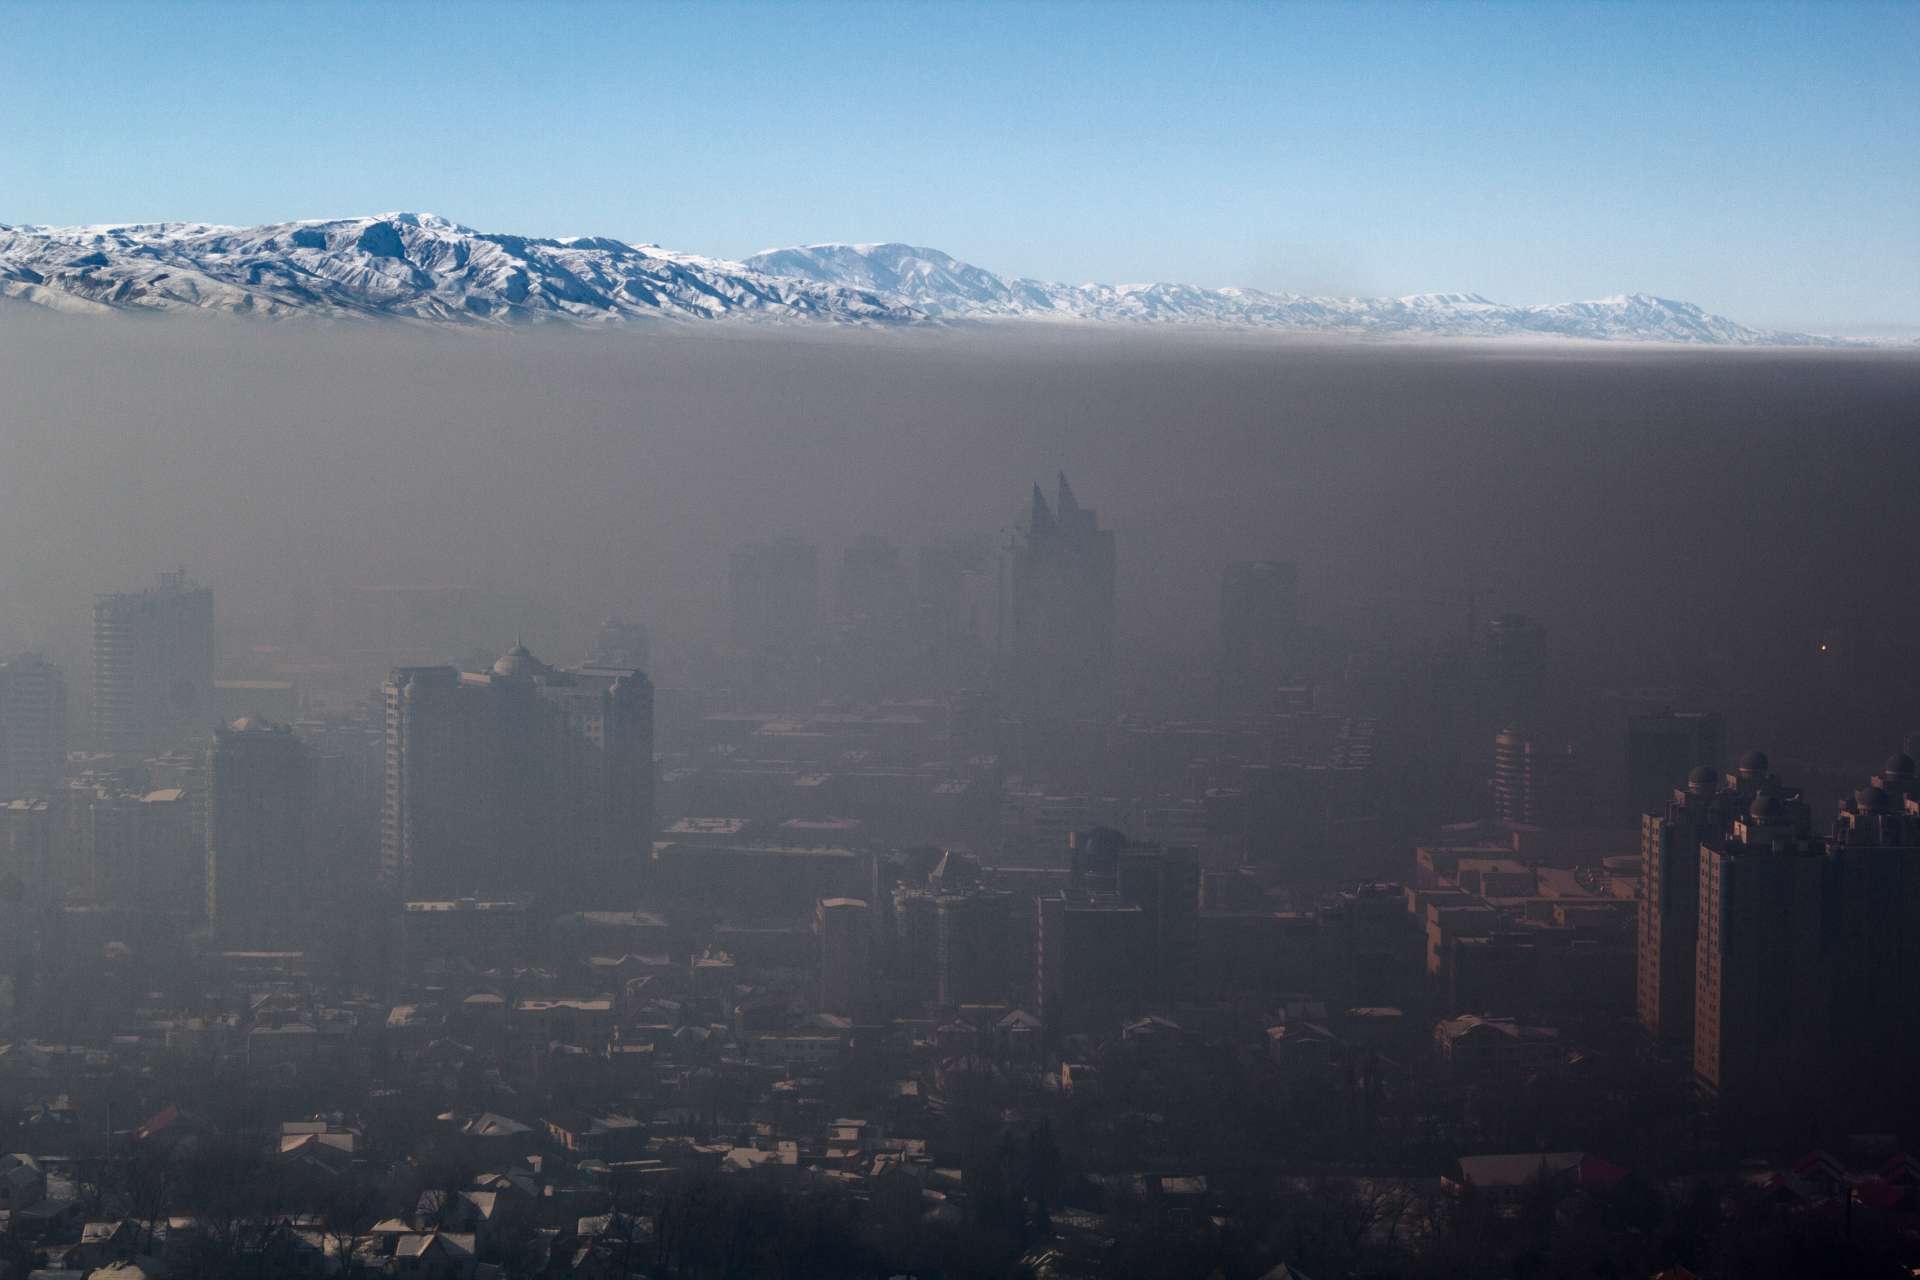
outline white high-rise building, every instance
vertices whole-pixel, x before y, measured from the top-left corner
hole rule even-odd
[[[60,784],[65,764],[67,720],[67,687],[62,669],[39,655],[29,654],[0,662],[0,800],[47,794]]]
[[[142,592],[102,594],[96,597],[93,633],[93,733],[95,749],[110,751],[147,751],[164,749],[197,739],[218,724],[213,694],[214,636],[213,594],[181,573],[162,574],[159,586]]]

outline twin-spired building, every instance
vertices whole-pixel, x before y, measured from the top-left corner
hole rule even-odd
[[[1064,474],[1059,475],[1054,505],[1050,506],[1036,483],[1024,537],[1013,551],[1011,563],[1010,638],[1015,690],[1023,709],[1046,716],[1074,717],[1105,712],[1111,695],[1115,632],[1116,551],[1113,531],[1101,529],[1094,509],[1080,507]]]
[[[487,896],[522,897],[565,908],[630,904],[644,876],[653,832],[653,688],[644,672],[631,668],[589,666],[568,670],[547,666],[518,643],[485,672],[461,672],[450,666],[398,668],[386,682],[387,755],[382,838],[382,878],[389,892],[408,900]]]

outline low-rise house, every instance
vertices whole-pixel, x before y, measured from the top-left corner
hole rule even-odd
[[[509,1016],[509,1029],[516,1042],[523,1047],[542,1047],[556,1042],[601,1049],[612,1039],[615,1022],[612,997],[607,996],[590,997],[562,997],[521,999],[515,1002]]]
[[[594,1114],[568,1110],[546,1119],[545,1124],[549,1136],[564,1149],[578,1157],[617,1159],[637,1154],[644,1149],[647,1135],[645,1126],[632,1117],[614,1113]]]
[[[147,1229],[133,1219],[94,1219],[84,1224],[79,1242],[68,1254],[69,1265],[81,1266],[90,1270],[104,1267],[113,1262],[132,1258],[145,1250],[149,1240]]]
[[[40,1164],[31,1156],[21,1152],[0,1156],[0,1209],[10,1213],[39,1203],[46,1197],[47,1177]]]
[[[1440,1021],[1434,1029],[1434,1044],[1443,1063],[1458,1073],[1487,1077],[1516,1077],[1552,1066],[1563,1060],[1566,1053],[1557,1029],[1524,1025],[1510,1018],[1466,1015]]]
[[[1627,1171],[1598,1156],[1583,1152],[1537,1152],[1461,1157],[1456,1177],[1443,1180],[1443,1184],[1458,1190],[1470,1183],[1477,1191],[1502,1199],[1513,1199],[1522,1195],[1528,1187],[1546,1181],[1570,1188],[1596,1192],[1609,1190],[1627,1176]]]
[[[459,1132],[465,1145],[482,1167],[506,1167],[537,1149],[543,1137],[542,1131],[506,1116],[487,1111],[458,1124]]]
[[[1296,1075],[1313,1075],[1328,1069],[1343,1044],[1324,1024],[1302,1020],[1290,1020],[1267,1029],[1268,1058],[1277,1066]]]
[[[257,1026],[248,1031],[246,1043],[247,1064],[250,1069],[266,1070],[289,1065],[297,1067],[312,1064],[319,1055],[320,1037],[316,1027],[302,1020],[278,1025]]]
[[[393,1275],[421,1277],[425,1280],[461,1280],[474,1274],[476,1267],[476,1238],[472,1232],[431,1231],[403,1236],[397,1241],[392,1261]]]

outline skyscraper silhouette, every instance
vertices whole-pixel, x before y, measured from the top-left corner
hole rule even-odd
[[[214,621],[212,592],[180,573],[162,574],[158,587],[141,592],[103,594],[96,597],[93,636],[93,723],[95,748],[109,751],[142,751],[169,747],[214,727],[216,716],[213,700]]]
[[[551,905],[631,904],[650,856],[653,803],[653,688],[645,673],[631,669],[587,667],[571,671],[548,667],[518,643],[486,672],[460,672],[451,667],[399,668],[385,686],[389,738],[381,871],[390,891],[407,898],[452,897],[474,892],[534,896]]]
[[[1116,554],[1113,532],[1100,529],[1095,510],[1079,506],[1064,474],[1058,477],[1055,503],[1050,508],[1038,484],[1034,485],[1028,527],[1012,558],[1011,607],[1014,690],[1026,707],[1046,715],[1096,715],[1105,709],[1111,690],[1114,651]]]

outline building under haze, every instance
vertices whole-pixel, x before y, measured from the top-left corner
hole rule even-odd
[[[932,999],[944,1006],[1004,1001],[1016,983],[1027,977],[1014,966],[1013,895],[982,886],[979,863],[970,856],[948,849],[928,877],[929,890],[918,917],[932,927],[921,934],[931,976]]]
[[[1689,771],[1685,789],[1670,791],[1670,800],[1659,810],[1642,815],[1642,889],[1638,903],[1637,1008],[1640,1025],[1652,1036],[1682,1054],[1691,1054],[1694,1035],[1695,962],[1700,919],[1700,854],[1703,847],[1722,848],[1735,820],[1744,815],[1748,794],[1737,788],[1722,788],[1719,774],[1703,764]]]
[[[836,577],[836,610],[842,624],[886,629],[903,621],[911,608],[912,586],[899,548],[883,539],[868,534],[844,549]]]
[[[1106,709],[1111,692],[1115,639],[1116,552],[1113,531],[1100,529],[1095,510],[1079,506],[1064,474],[1058,477],[1055,502],[1051,507],[1037,484],[1033,488],[1028,526],[1012,557],[1010,642],[1016,692],[1025,709],[1048,715],[1098,714]]]
[[[1590,820],[1590,786],[1580,760],[1570,746],[1551,747],[1510,728],[1496,735],[1491,787],[1494,817],[1502,823],[1557,828],[1579,826]]]
[[[484,672],[461,672],[450,666],[397,668],[386,683],[387,756],[382,838],[382,876],[390,892],[409,900],[485,895],[531,895],[550,905],[630,905],[645,873],[653,831],[653,687],[644,672],[628,668],[554,669],[517,644]]]
[[[1298,662],[1297,570],[1293,563],[1269,560],[1231,562],[1222,573],[1218,610],[1218,690],[1223,709],[1234,711],[1268,711],[1272,693],[1295,673]]]
[[[1714,712],[1660,712],[1629,717],[1626,749],[1628,801],[1631,812],[1641,814],[1660,811],[1675,782],[1700,766],[1715,774],[1722,768],[1726,749],[1725,718]]]
[[[67,686],[62,668],[38,655],[27,654],[0,663],[0,800],[50,793],[60,783],[65,767],[67,727]]]
[[[1078,1029],[1144,1007],[1148,1002],[1173,1003],[1192,998],[1199,946],[1199,866],[1195,850],[1133,841],[1116,829],[1098,827],[1072,834],[1068,880],[1065,889],[1037,900],[1036,991],[1050,1033]]]
[[[286,949],[311,936],[323,910],[314,893],[319,881],[310,841],[313,771],[312,751],[288,726],[254,717],[243,717],[215,732],[209,752],[206,836],[206,913],[215,941],[226,949]]]
[[[1880,773],[1842,805],[1830,844],[1829,919],[1839,921],[1840,933],[1834,951],[1834,1002],[1832,1024],[1838,1073],[1868,1092],[1891,1097],[1909,1087],[1913,1064],[1920,1055],[1920,892],[1920,788],[1913,756],[1903,753],[1888,759]]]
[[[70,832],[81,885],[95,904],[177,914],[188,919],[200,920],[205,906],[204,794],[180,786],[120,788],[109,785],[75,789],[61,795],[65,830]]]
[[[1696,766],[1661,811],[1643,820],[1643,881],[1638,920],[1638,1016],[1643,1029],[1662,1043],[1689,1056],[1698,1083],[1741,1116],[1792,1114],[1841,1080],[1855,1098],[1896,1093],[1920,1044],[1920,993],[1910,977],[1920,966],[1920,802],[1912,757],[1896,754],[1869,783],[1843,802],[1831,834],[1820,834],[1803,795],[1776,778],[1764,753],[1750,750],[1727,776]]]
[[[745,650],[786,649],[811,638],[817,621],[818,555],[815,547],[792,536],[738,546],[731,555],[729,581],[731,638],[736,647]]]
[[[870,1016],[873,1010],[874,988],[872,913],[866,901],[842,896],[820,900],[816,905],[814,924],[819,952],[820,974],[819,1005],[823,1011],[849,1017]]]
[[[599,627],[587,665],[592,667],[648,670],[651,666],[651,633],[644,624],[624,619],[609,618]]]
[[[1483,652],[1483,714],[1490,717],[1495,725],[1537,732],[1544,710],[1548,652],[1546,632],[1542,625],[1527,615],[1509,612],[1492,619],[1487,626]]]
[[[1735,821],[1722,847],[1701,847],[1695,978],[1693,1072],[1702,1085],[1738,1111],[1785,1109],[1817,1086],[1823,1066],[1829,1062],[1833,977],[1825,844],[1812,833],[1809,811],[1799,795],[1767,775],[1761,758],[1745,816]]]
[[[136,752],[163,749],[202,735],[215,724],[216,713],[213,692],[214,652],[214,605],[212,592],[179,572],[162,574],[158,586],[141,592],[103,594],[96,597],[93,626],[93,734],[95,750]]]

